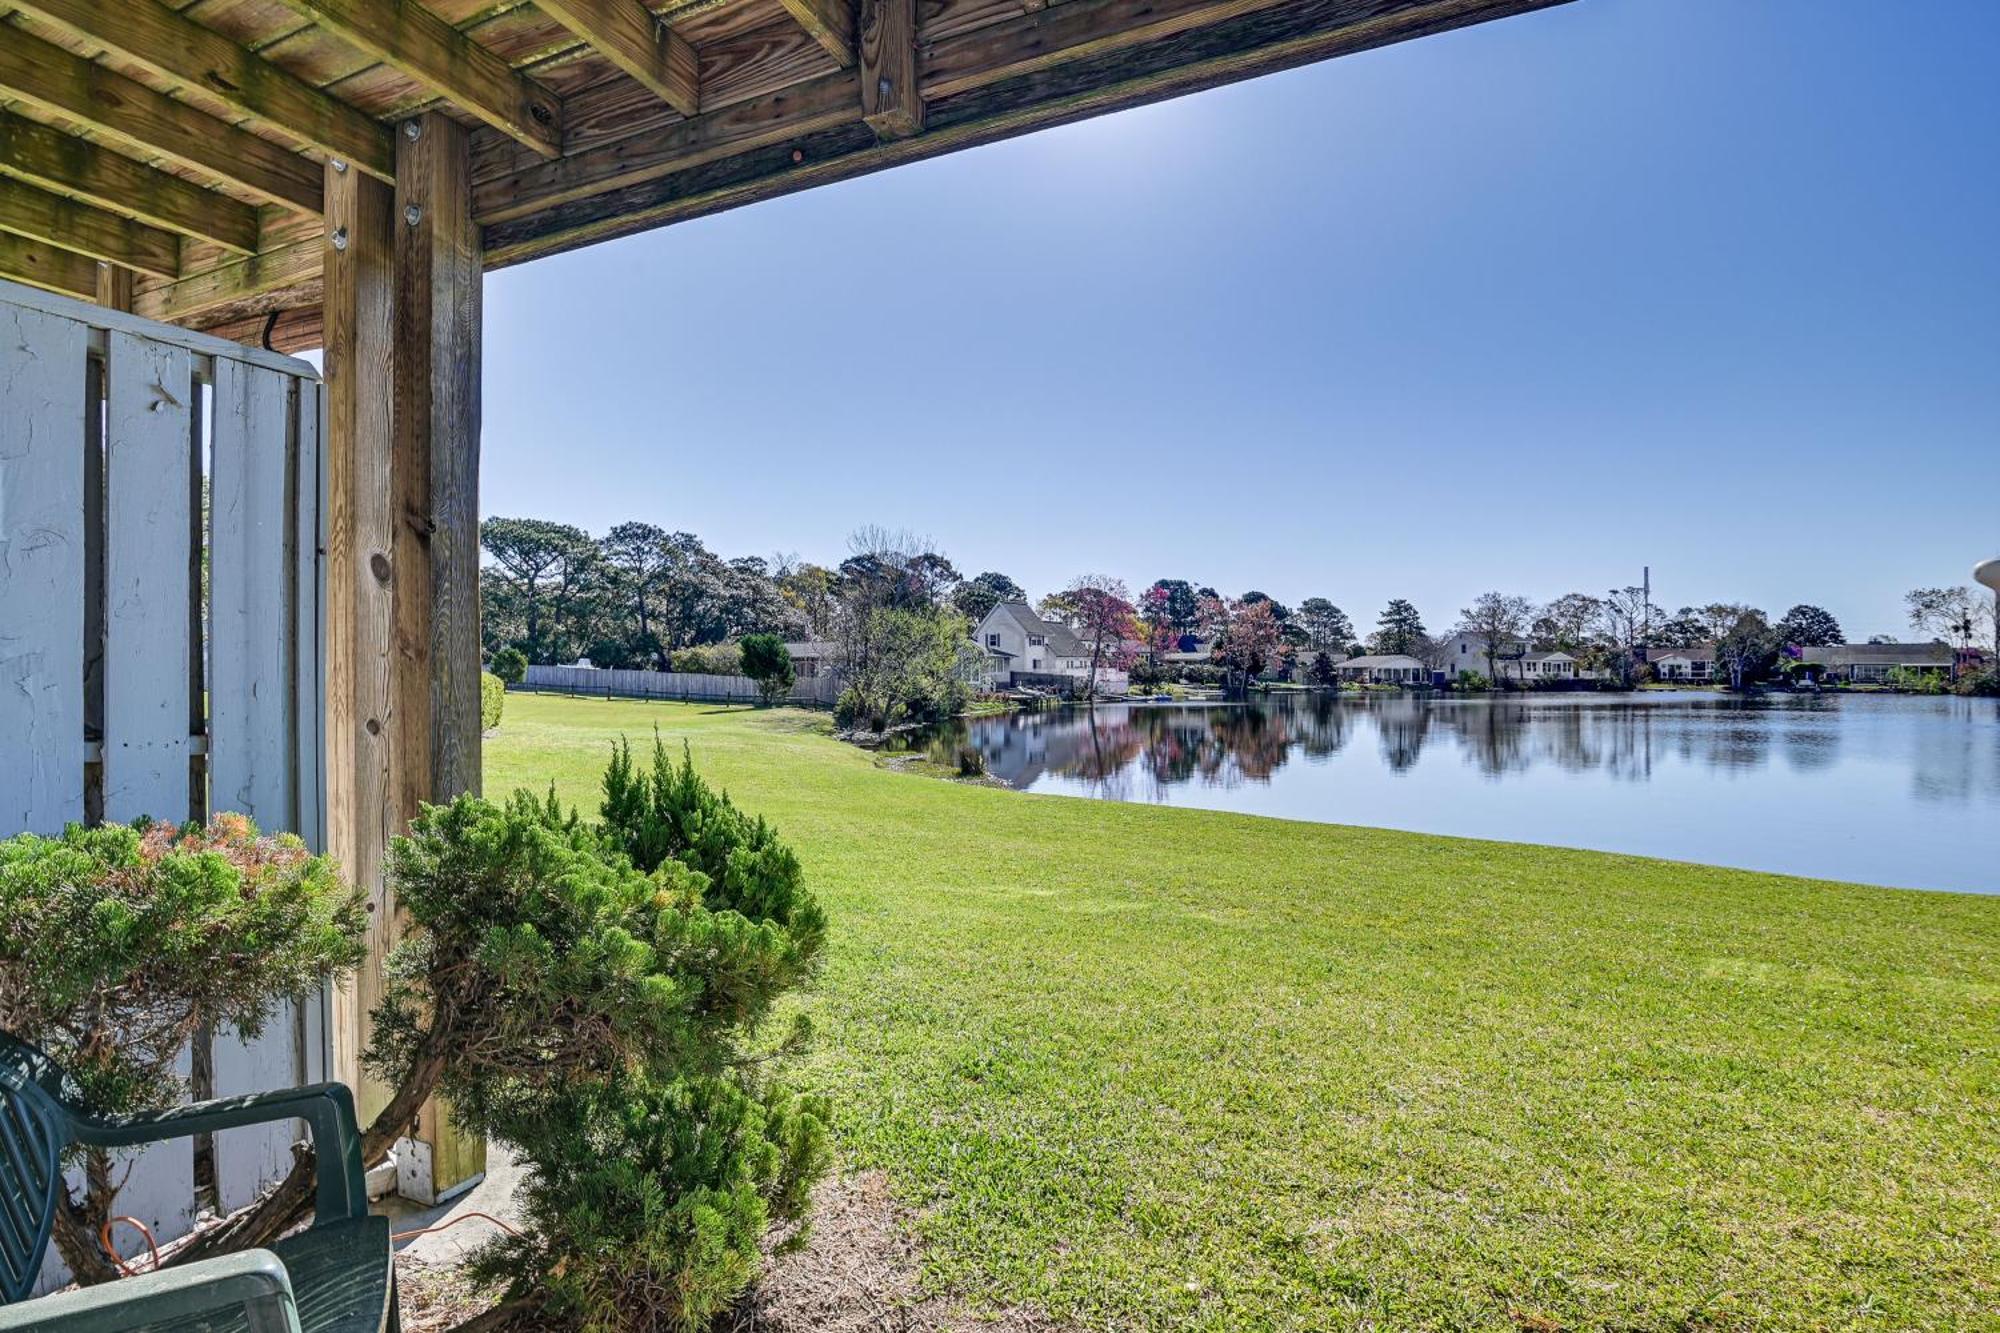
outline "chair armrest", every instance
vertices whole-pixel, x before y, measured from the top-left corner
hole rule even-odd
[[[300,1333],[292,1286],[282,1262],[271,1251],[258,1249],[53,1295],[0,1308],[0,1332],[33,1330],[37,1333],[113,1333],[158,1323],[233,1313],[244,1315],[251,1333]],[[217,1319],[221,1326],[241,1326],[241,1321]]]
[[[351,1091],[341,1083],[323,1083],[296,1088],[214,1100],[152,1112],[105,1118],[75,1117],[70,1126],[71,1137],[79,1144],[100,1147],[131,1146],[293,1117],[305,1119],[311,1128],[316,1160],[316,1213],[321,1222],[360,1217],[368,1212],[359,1134]]]

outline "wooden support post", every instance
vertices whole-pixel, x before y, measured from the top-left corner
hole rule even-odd
[[[915,0],[861,0],[859,10],[859,38],[863,119],[883,141],[908,137],[921,131],[924,124],[924,103],[919,89],[917,63],[917,29]]]
[[[134,309],[134,275],[132,271],[116,265],[107,264],[99,266],[96,303],[110,309],[129,312]]]
[[[400,125],[397,139],[394,480],[397,510],[394,542],[397,765],[401,781],[398,825],[417,815],[418,802],[442,802],[481,788],[480,642],[478,576],[478,477],[480,430],[481,245],[471,213],[469,140],[464,126],[444,115],[430,112]],[[426,1106],[398,1172],[402,1192],[431,1203],[475,1179],[484,1171],[484,1141],[466,1138],[436,1104]]]
[[[392,361],[395,237],[392,188],[336,160],[325,169],[324,352],[328,494],[326,728],[328,850],[366,896],[370,914],[366,961],[334,998],[334,1076],[354,1087],[364,1125],[387,1101],[386,1089],[362,1076],[360,1058],[368,1039],[369,1016],[383,995],[383,962],[395,939],[394,907],[383,882],[384,855],[401,799],[393,778],[395,707],[393,672],[394,514],[390,501],[393,450]]]

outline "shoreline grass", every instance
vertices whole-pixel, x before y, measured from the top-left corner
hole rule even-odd
[[[928,1278],[991,1308],[1028,1304],[1081,1327],[1113,1329],[2000,1327],[2000,898],[1860,887],[1607,854],[1018,793],[894,771],[829,737],[814,714],[514,694],[486,752],[486,790],[547,789],[594,810],[597,778],[617,734],[690,742],[698,767],[797,847],[834,923],[829,969],[807,1004],[819,1034],[804,1076],[836,1097],[839,1147],[849,1168],[882,1168],[917,1216]]]

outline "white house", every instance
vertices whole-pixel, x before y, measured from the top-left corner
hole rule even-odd
[[[1342,681],[1377,684],[1422,685],[1430,682],[1430,669],[1418,658],[1402,655],[1362,655],[1336,663],[1336,673]]]
[[[1716,678],[1716,660],[1714,647],[1705,646],[1648,649],[1646,655],[1657,679],[1664,681],[1711,684]]]
[[[1442,660],[1438,669],[1448,678],[1455,678],[1465,671],[1490,676],[1497,681],[1509,680],[1523,684],[1574,680],[1578,678],[1578,663],[1574,657],[1561,651],[1533,651],[1525,641],[1515,640],[1502,644],[1489,664],[1485,636],[1461,630],[1440,645]]]
[[[1067,626],[1040,618],[1023,602],[1003,602],[995,605],[973,631],[974,642],[995,662],[989,682],[993,686],[1035,683],[1033,677],[1066,677],[1081,684],[1090,678],[1091,646]],[[1100,693],[1121,694],[1129,688],[1129,677],[1125,671],[1099,665],[1095,685]]]
[[[1951,675],[1959,656],[1949,644],[1922,643],[1844,644],[1802,648],[1799,660],[1814,679],[1842,679],[1854,683],[1884,683],[1899,668],[1913,672],[1928,672]]]

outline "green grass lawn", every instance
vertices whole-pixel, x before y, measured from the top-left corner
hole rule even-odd
[[[1872,889],[1603,854],[1013,793],[887,770],[806,714],[513,695],[486,752],[488,793],[550,785],[595,812],[597,777],[616,734],[691,742],[697,765],[794,844],[834,921],[830,965],[808,1004],[820,1034],[804,1075],[838,1100],[838,1143],[848,1168],[881,1167],[916,1210],[928,1276],[988,1308],[1027,1302],[1086,1327],[1112,1329],[2000,1327],[2000,898]]]

